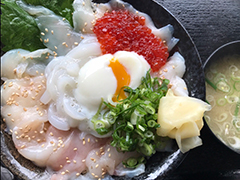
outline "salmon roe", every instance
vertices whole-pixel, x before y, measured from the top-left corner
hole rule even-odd
[[[108,53],[113,54],[118,51],[122,50],[127,51],[133,51],[142,56],[147,60],[151,67],[152,71],[158,71],[166,62],[169,55],[167,46],[163,42],[160,38],[156,37],[152,32],[150,28],[145,25],[145,19],[143,16],[139,16],[132,14],[128,11],[124,10],[117,10],[119,11],[106,12],[103,17],[99,18],[96,22],[93,31],[96,35],[98,40],[101,45],[101,49],[103,54],[107,54]]]

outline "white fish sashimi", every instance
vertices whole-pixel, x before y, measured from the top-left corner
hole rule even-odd
[[[26,50],[20,49],[15,49],[7,52],[1,57],[1,77],[3,80],[17,78],[21,78],[27,75],[36,76],[42,73],[44,73],[44,68],[45,70],[46,66],[52,58],[50,55],[54,54],[51,50],[47,49],[41,49],[31,52]]]
[[[93,10],[92,7],[92,1],[90,0],[75,0],[73,3],[74,12],[73,14],[73,18],[74,28],[76,32],[80,31],[84,33],[94,33],[92,32],[93,24],[95,19],[95,15]]]
[[[114,175],[116,167],[123,161],[126,160],[131,157],[137,157],[138,155],[138,153],[134,152],[119,152],[115,147],[111,147],[113,146],[107,144],[107,145],[97,149],[93,149],[88,155],[86,158],[86,165],[89,167],[93,167],[89,169],[90,174],[92,174],[96,177],[101,177],[106,174]]]
[[[31,78],[27,77],[20,79],[15,79],[6,81],[6,85],[5,82],[2,87],[2,104],[1,110],[2,115],[6,122],[7,126],[12,134],[13,141],[20,154],[34,162],[40,166],[45,166],[45,162],[48,157],[51,150],[50,146],[44,144],[41,148],[42,143],[46,141],[44,137],[44,133],[46,128],[44,125],[48,120],[47,115],[47,106],[42,104],[39,100],[42,94],[45,90],[45,81],[46,81],[44,76],[38,76]],[[39,147],[38,149],[35,147]]]
[[[94,35],[83,35],[84,38],[79,45],[70,51],[66,56],[76,59],[84,61],[84,63],[90,59],[101,55],[102,54],[101,50],[100,45],[98,42],[97,37]]]
[[[158,71],[160,72],[152,73],[152,76],[156,76],[162,79],[169,79],[170,81],[170,87],[175,95],[180,96],[188,96],[189,92],[188,91],[187,86],[185,82],[182,78],[186,70],[185,60],[182,55],[178,52],[175,52],[169,59],[167,63]]]
[[[63,18],[55,15],[54,14],[52,15],[43,15],[36,17],[36,21],[41,32],[41,38],[45,46],[54,51],[55,51],[55,55],[61,56],[66,54],[72,49],[78,45],[81,40],[81,34],[74,31],[73,30],[71,26],[67,20],[63,20]]]
[[[13,105],[11,106],[3,106],[1,109],[3,118],[4,118],[8,128],[10,131],[14,129],[16,125],[17,127],[25,121],[28,121],[30,117],[31,118],[34,120],[37,120],[42,122],[46,122],[47,120],[47,115],[46,108],[41,107],[37,106],[25,108],[27,107],[19,105],[17,106]]]
[[[31,78],[28,77],[20,79],[12,79],[5,81],[1,88],[1,99],[2,105],[20,105],[27,108],[32,107],[36,105],[40,105],[40,103],[41,102],[35,101],[41,97],[45,90],[45,84],[46,78],[43,76],[39,76]]]
[[[132,178],[137,176],[145,172],[145,166],[144,164],[140,164],[139,166],[134,169],[128,169],[124,167],[122,163],[120,163],[116,168],[114,174],[114,175],[119,176],[126,176]]]
[[[85,172],[88,172],[91,167],[86,165],[85,160],[89,153],[92,149],[99,148],[105,144],[110,140],[107,138],[102,138],[100,139],[86,133],[82,132],[77,129],[72,129],[71,131],[67,131],[71,133],[66,134],[68,132],[62,132],[67,135],[66,136],[60,131],[56,129],[54,130],[52,129],[51,131],[54,136],[59,138],[59,137],[63,137],[58,140],[59,144],[60,142],[60,147],[58,144],[58,149],[55,151],[53,153],[48,160],[47,166],[49,167],[57,173],[55,174],[62,174],[62,172],[69,173],[69,174],[74,173],[76,179],[78,172],[78,177],[81,173]],[[54,160],[58,160],[57,162]]]
[[[175,52],[169,59],[166,64],[162,67],[161,68],[159,74],[160,72],[160,78],[163,77],[167,79],[171,79],[175,77],[176,76],[180,76],[178,77],[182,78],[184,74],[186,69],[185,60],[180,54],[179,52]]]
[[[77,46],[80,41],[82,40],[80,31],[76,32],[74,31],[69,22],[61,17],[56,15],[50,10],[41,6],[34,6],[28,5],[21,1],[17,1],[17,4],[31,15],[36,16],[35,20],[41,32],[41,40],[45,46],[52,50],[53,51],[55,56],[63,55],[67,54],[70,50]]]
[[[26,121],[30,117],[41,120],[46,121],[48,117],[46,116],[47,112],[46,108],[47,106],[42,105],[41,101],[38,101],[41,96],[45,90],[45,81],[46,81],[44,76],[36,76],[38,77],[29,78],[8,80],[2,85],[1,90],[1,113],[6,122],[9,129],[12,129],[20,123]]]
[[[49,127],[48,123],[45,124],[44,122],[37,119],[35,119],[31,121],[30,117],[27,121],[25,118],[25,121],[17,126],[13,129],[13,141],[20,154],[26,158],[32,161],[37,165],[41,167],[45,167],[46,163],[54,148],[55,148],[50,141],[46,136],[46,132],[48,125]],[[57,141],[56,139],[55,143],[56,145]]]
[[[184,80],[178,76],[175,76],[175,77],[170,80],[172,81],[170,81],[172,86],[171,87],[171,88],[173,91],[175,95],[180,96],[188,96],[189,94],[187,87],[187,86]]]

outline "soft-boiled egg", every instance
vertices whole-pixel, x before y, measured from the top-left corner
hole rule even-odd
[[[86,107],[90,110],[95,110],[100,105],[102,97],[106,101],[111,102],[115,102],[118,100],[126,98],[126,95],[122,89],[124,86],[128,86],[132,88],[136,88],[140,85],[142,77],[146,75],[147,72],[150,68],[150,66],[144,58],[133,52],[121,51],[117,51],[114,55],[110,54],[106,54],[90,60],[80,69],[78,78],[78,82],[77,87],[75,91],[75,97],[78,102]],[[117,98],[118,94],[120,96]]]

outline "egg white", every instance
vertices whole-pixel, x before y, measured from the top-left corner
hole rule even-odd
[[[149,70],[150,66],[144,58],[133,52],[119,51],[114,54],[115,55],[108,54],[100,56],[89,61],[80,69],[78,79],[78,84],[74,94],[75,97],[78,102],[90,110],[97,111],[102,99],[108,101],[111,99],[117,88],[117,80],[115,76],[111,67],[109,67],[110,61],[113,59],[118,60],[125,68],[127,72],[130,76],[130,82],[129,87],[134,88],[138,87],[141,82],[141,78],[147,74],[145,73]]]

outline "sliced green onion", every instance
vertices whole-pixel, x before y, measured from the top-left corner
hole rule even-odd
[[[116,105],[111,104],[107,102],[103,101],[104,106],[102,109],[100,106],[98,111],[92,120],[95,126],[96,130],[99,134],[103,134],[108,132],[113,131],[111,145],[115,147],[119,151],[138,151],[141,155],[137,160],[137,161],[125,163],[128,166],[136,166],[141,163],[145,162],[145,156],[150,156],[155,153],[155,149],[157,144],[159,144],[156,132],[156,128],[161,126],[157,123],[159,102],[162,97],[166,95],[168,88],[169,80],[165,79],[164,80],[157,78],[151,78],[150,69],[146,75],[146,76],[142,78],[141,83],[135,90],[127,86],[122,89],[128,94],[127,98],[119,101]],[[161,146],[165,146],[164,144]]]
[[[218,119],[216,119],[217,122],[221,122],[225,121],[228,117],[228,114],[226,113],[222,113],[220,114]]]
[[[148,126],[152,128],[156,126],[158,124],[153,120],[149,120],[147,123]]]
[[[240,81],[236,81],[238,82],[234,82],[234,89],[239,92],[240,90]]]
[[[220,73],[219,73],[214,77],[214,81],[213,79],[214,83],[216,83],[220,81],[225,81],[226,80],[226,76],[224,74]]]
[[[239,99],[236,105],[235,111],[234,112],[234,116],[237,117],[239,113],[240,105],[240,96]]]
[[[147,104],[149,105],[144,105],[143,107],[146,112],[150,114],[155,114],[155,107],[154,109],[151,105]]]
[[[234,71],[238,71],[238,70],[237,66],[233,65],[232,64],[229,68],[230,72],[234,73],[232,72]]]
[[[240,111],[240,98],[239,96],[239,100],[236,105],[234,113],[234,117],[233,124],[236,129],[240,132],[240,120],[238,116],[238,115]]]
[[[99,120],[93,122],[94,126],[94,129],[105,128],[105,125],[103,121]]]
[[[138,164],[138,160],[135,158],[130,158],[125,162],[127,163],[127,167],[134,167]]]
[[[239,101],[239,97],[235,96],[237,95],[233,95],[229,96],[229,94],[226,98],[228,103],[232,104],[233,103],[237,103]]]
[[[110,124],[114,124],[117,118],[117,114],[115,112],[111,111],[107,114],[106,120],[107,118],[107,120]]]
[[[156,113],[152,115],[152,119],[157,120],[158,118],[158,114]]]
[[[233,120],[233,124],[234,126],[237,130],[238,131],[240,132],[240,119],[238,118],[236,118]]]
[[[145,142],[140,150],[144,155],[149,156],[150,156],[155,153],[155,151],[152,145],[151,144],[147,144]]]
[[[213,89],[217,90],[217,88],[214,83],[212,83],[209,79],[205,78],[205,80]]]
[[[106,129],[108,128],[98,128],[96,129],[95,129],[98,134],[103,135],[104,135],[110,132],[111,130],[111,128]]]
[[[150,138],[153,137],[153,132],[149,131],[146,131],[144,135],[145,135],[146,138]]]
[[[135,110],[134,111],[131,115],[130,120],[131,124],[136,125],[137,124],[137,120],[138,122],[140,118],[141,119],[142,115],[141,117],[138,112]]]
[[[123,140],[119,142],[120,148],[121,146],[121,151],[129,151],[129,147],[126,143],[125,140]]]
[[[140,131],[145,132],[146,129],[142,126],[142,125],[138,124],[136,125],[137,129],[142,130]]]
[[[167,85],[171,82],[170,81],[169,79],[163,79],[163,83]]]
[[[232,72],[231,79],[234,81],[240,81],[240,73],[239,72],[240,70],[236,70],[238,71]]]
[[[221,98],[217,100],[217,105],[222,106],[224,106],[227,102],[228,101],[224,98]]]
[[[134,131],[139,135],[140,135],[141,138],[144,138],[145,137],[143,133],[137,129]]]
[[[137,109],[135,109],[139,115],[139,116],[143,116],[147,114],[148,113],[144,110],[145,109],[139,106],[137,107],[135,108]]]
[[[134,127],[133,124],[132,124],[129,122],[127,122],[127,124],[125,128],[125,131],[133,131]]]
[[[227,83],[226,81],[219,81],[216,86],[218,87],[216,88],[223,92],[229,92],[231,88]]]

